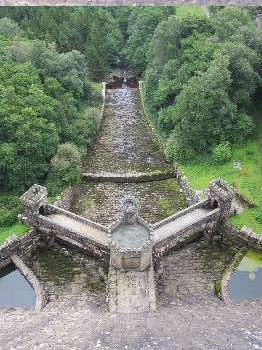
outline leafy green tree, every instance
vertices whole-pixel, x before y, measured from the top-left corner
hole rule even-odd
[[[0,18],[0,34],[1,34],[7,37],[13,37],[22,34],[22,31],[17,23],[11,19],[6,17],[2,18]]]
[[[131,14],[129,18],[129,23],[127,32],[129,36],[127,41],[126,48],[124,51],[125,56],[128,61],[131,68],[136,71],[139,76],[144,72],[147,64],[147,57],[149,44],[152,38],[154,31],[158,24],[162,21],[172,12],[174,12],[170,9],[159,7],[146,7],[144,8],[134,9]]]
[[[251,133],[253,129],[253,124],[251,118],[245,114],[239,113],[235,104],[230,101],[228,93],[231,82],[229,68],[229,57],[222,55],[218,55],[211,63],[209,69],[205,72],[191,78],[177,99],[174,111],[174,137],[170,137],[176,144],[169,142],[168,147],[173,151],[173,157],[177,159],[184,155],[182,150],[186,148],[196,153],[209,153],[217,144],[225,142],[236,143],[244,141]]]
[[[74,185],[80,182],[81,178],[80,163],[81,165],[81,157],[77,147],[71,143],[59,144],[56,154],[51,160],[51,170],[48,181],[49,187],[54,194],[57,191],[56,186],[58,185],[60,188]]]
[[[237,6],[226,6],[226,7],[215,13],[211,20],[212,20],[213,26],[215,30],[215,34],[220,40],[224,41],[229,39],[239,31],[243,27],[249,27],[253,29],[255,28],[255,24],[247,10]]]

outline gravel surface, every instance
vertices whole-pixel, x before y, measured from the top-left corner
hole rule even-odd
[[[110,349],[119,350],[128,349],[141,350],[145,349],[184,350],[210,349],[215,350],[233,349],[237,350],[262,349],[262,302],[253,302],[238,304],[225,304],[219,300],[208,300],[204,303],[184,303],[160,308],[154,312],[135,314],[111,314],[106,310],[102,310],[88,302],[85,297],[71,296],[63,300],[51,302],[42,312],[18,310],[14,311],[0,311],[0,350],[23,349],[29,350],[40,349],[80,349]]]

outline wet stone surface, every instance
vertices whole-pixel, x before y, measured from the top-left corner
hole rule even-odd
[[[200,239],[187,245],[181,249],[171,251],[167,256],[163,257],[156,268],[156,280],[158,299],[160,305],[177,303],[182,301],[188,303],[205,302],[211,299],[218,299],[215,294],[216,286],[220,285],[222,275],[225,270],[230,264],[238,249],[228,246],[212,245],[204,239]]]
[[[151,223],[156,222],[186,207],[185,199],[183,195],[180,191],[178,183],[175,179],[166,180],[143,183],[120,184],[107,182],[103,183],[94,183],[84,184],[74,190],[74,196],[70,210],[81,215],[105,225],[109,225],[118,219],[121,212],[121,203],[124,197],[131,195],[137,199],[139,216]]]
[[[46,247],[36,250],[32,257],[26,259],[26,263],[33,271],[40,281],[44,288],[47,296],[50,301],[58,299],[62,299],[73,295],[75,299],[84,298],[87,302],[106,309],[106,290],[107,268],[106,264],[82,253],[70,248],[62,247],[58,244],[51,247]]]
[[[87,153],[84,169],[88,172],[100,172],[104,171],[116,173],[125,173],[134,171],[139,172],[148,172],[156,170],[163,170],[167,167],[164,156],[160,149],[159,143],[153,134],[141,111],[140,100],[137,88],[125,88],[108,90],[107,89],[104,119],[103,119],[100,131],[96,141]]]

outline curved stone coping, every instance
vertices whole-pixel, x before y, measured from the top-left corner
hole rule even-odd
[[[71,212],[53,205],[48,204],[47,209],[49,211],[53,214],[62,214],[77,221],[85,224],[89,226],[97,229],[102,231],[106,233],[108,233],[108,228],[98,223]]]
[[[240,262],[243,258],[247,250],[247,248],[242,248],[241,250],[236,253],[231,264],[229,266],[224,272],[221,279],[220,286],[220,295],[218,295],[224,302],[228,303],[234,301],[229,297],[228,284],[230,279],[235,270],[238,266]]]
[[[17,268],[30,284],[34,290],[36,294],[36,298],[35,311],[39,311],[45,306],[47,302],[44,290],[41,284],[30,268],[23,262],[21,258],[16,255],[11,255],[10,258]]]
[[[13,255],[20,255],[26,254],[30,252],[40,245],[42,241],[42,236],[34,229],[30,229],[29,231],[20,236],[13,235],[7,238],[0,246],[0,265],[1,267],[6,265],[6,264],[10,263],[10,256]]]
[[[116,173],[105,172],[97,173],[91,173],[83,172],[82,175],[84,179],[92,181],[106,182],[123,183],[134,183],[149,182],[170,179],[175,177],[174,171],[153,171],[155,172],[147,173],[138,173],[134,172],[122,174]]]
[[[196,209],[204,207],[209,203],[209,200],[205,200],[198,203],[192,205],[170,216],[152,225],[152,227],[154,230],[180,217],[183,216],[188,213],[195,210]]]

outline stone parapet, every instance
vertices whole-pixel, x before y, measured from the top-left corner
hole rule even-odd
[[[15,238],[7,240],[2,244],[0,246],[0,268],[5,266],[11,262],[10,256],[15,255],[21,256],[21,257],[30,255],[37,247],[45,244],[46,242],[44,236],[40,234],[37,230],[32,229],[26,233],[22,236],[18,237],[13,236]]]
[[[92,227],[107,233],[108,231],[107,227],[104,226],[94,221],[88,219],[76,214],[53,205],[48,204],[47,207],[47,212],[51,214],[61,214],[65,216],[65,217],[72,218],[77,221],[81,223],[87,224],[90,227]]]
[[[233,224],[229,223],[225,223],[222,229],[224,242],[225,241],[226,241],[247,247],[262,252],[262,235],[258,234],[257,234],[249,228],[244,226],[240,229],[236,228]]]
[[[192,205],[198,202],[202,199],[201,197],[202,191],[195,191],[192,187],[189,181],[185,175],[178,169],[177,165],[174,165],[174,171],[176,175],[176,177],[178,181],[182,191],[186,199],[188,205]]]
[[[206,216],[199,221],[191,224],[182,229],[177,233],[176,233],[158,241],[155,241],[153,237],[154,246],[153,251],[156,257],[162,256],[162,255],[167,253],[171,249],[178,248],[190,242],[203,235],[208,226],[212,223],[216,223],[218,219],[219,215],[219,209],[215,209],[214,211],[208,212]]]
[[[160,227],[190,212],[194,210],[199,208],[203,208],[207,206],[208,204],[208,200],[204,200],[204,201],[199,202],[188,207],[166,218],[152,225],[152,228],[155,229]]]
[[[47,217],[39,215],[36,219],[35,223],[34,223],[37,228],[42,232],[46,234],[49,239],[56,239],[56,237],[61,241],[65,242],[73,246],[75,245],[88,251],[93,255],[99,257],[105,257],[109,254],[108,246],[97,240],[92,237],[85,234],[82,234],[73,228],[68,228],[61,225],[52,221],[52,220]]]

